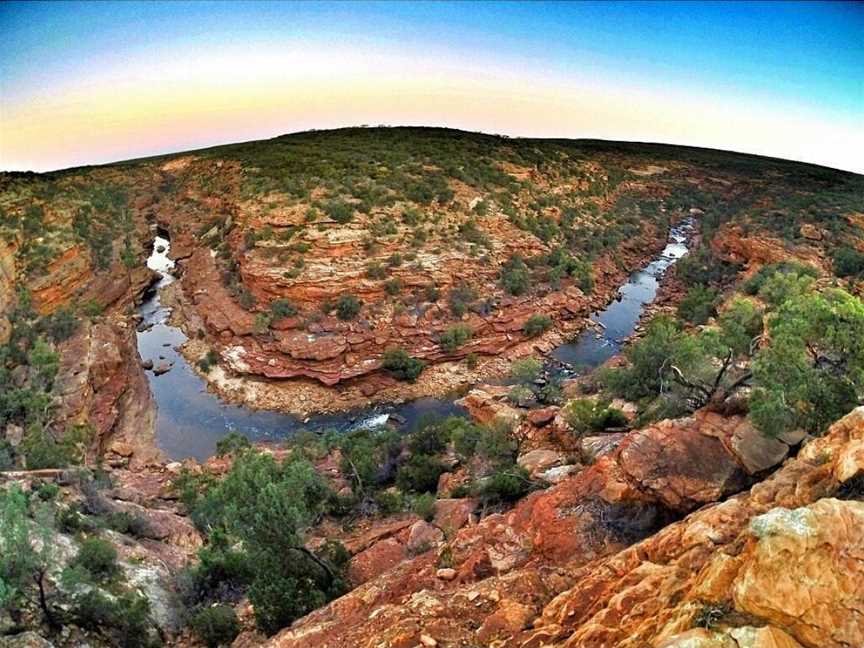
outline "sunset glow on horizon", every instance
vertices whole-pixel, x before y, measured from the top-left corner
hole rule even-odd
[[[46,170],[133,158],[272,136],[301,130],[365,124],[445,126],[518,136],[616,139],[705,146],[805,161],[864,173],[864,9],[861,4],[523,3],[19,3],[0,4],[0,170]]]

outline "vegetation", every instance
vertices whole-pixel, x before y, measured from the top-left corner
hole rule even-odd
[[[523,326],[523,330],[528,337],[536,337],[547,331],[552,325],[552,320],[548,315],[540,314],[535,314],[528,318]]]
[[[362,307],[362,302],[356,296],[348,294],[343,294],[338,299],[335,306],[337,316],[340,320],[347,321],[355,319],[358,315]]]
[[[565,420],[569,428],[576,434],[580,436],[593,432],[602,432],[611,428],[624,428],[629,425],[629,421],[622,411],[611,407],[608,401],[591,398],[583,398],[569,401],[562,411]]]
[[[416,358],[411,357],[404,349],[393,348],[386,350],[382,362],[382,367],[399,380],[410,382],[414,383],[426,366],[425,362]]]
[[[469,326],[462,324],[457,324],[446,329],[439,337],[439,343],[444,350],[448,353],[453,353],[473,337],[473,331]]]

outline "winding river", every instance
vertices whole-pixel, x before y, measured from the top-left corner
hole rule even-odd
[[[390,421],[407,430],[424,415],[444,416],[465,413],[452,399],[423,398],[401,404],[381,405],[335,414],[313,416],[305,419],[287,414],[255,410],[225,403],[206,389],[205,381],[190,367],[178,349],[187,339],[181,330],[168,324],[170,309],[161,304],[160,290],[174,281],[174,263],[168,256],[171,242],[157,235],[147,265],[162,277],[146,295],[138,310],[143,319],[138,334],[138,350],[143,361],[152,361],[154,367],[172,365],[166,373],[146,372],[158,409],[156,427],[157,443],[169,458],[179,460],[188,457],[203,460],[214,454],[217,441],[232,431],[242,433],[253,441],[275,441],[289,437],[301,430],[323,431],[330,430],[342,431],[379,425]],[[643,269],[634,273],[619,290],[619,295],[604,310],[590,315],[602,330],[586,329],[574,342],[561,345],[550,355],[565,366],[570,375],[589,370],[618,353],[625,338],[632,334],[645,306],[654,299],[663,273],[687,252],[687,237],[693,222],[686,221],[671,230],[668,242],[661,254]]]

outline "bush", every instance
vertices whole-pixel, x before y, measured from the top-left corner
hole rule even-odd
[[[626,427],[629,422],[623,412],[615,408],[610,408],[608,402],[589,398],[573,400],[567,403],[562,412],[565,421],[573,432],[581,436],[590,432],[598,432],[611,428]]]
[[[60,308],[54,313],[43,320],[43,326],[49,337],[56,342],[61,342],[71,337],[76,331],[79,325],[79,321],[72,310],[67,308]]]
[[[845,277],[859,275],[864,273],[864,253],[856,249],[846,246],[844,246],[836,249],[832,255],[835,274],[840,277]]]
[[[479,486],[479,494],[484,501],[512,502],[516,501],[528,493],[533,486],[528,473],[524,468],[514,466],[496,472],[482,481]]]
[[[461,281],[451,288],[448,294],[448,300],[451,312],[456,316],[460,317],[466,313],[470,304],[477,299],[477,292],[469,285],[465,281]]]
[[[201,370],[205,373],[209,373],[212,367],[218,364],[219,356],[217,352],[211,349],[205,354],[205,356],[198,361],[198,365]]]
[[[239,633],[240,628],[235,611],[232,607],[225,605],[217,605],[198,611],[190,621],[190,626],[195,635],[210,648],[216,648],[221,645],[230,645]]]
[[[687,321],[693,324],[699,325],[704,324],[712,317],[716,314],[715,308],[718,297],[717,290],[700,285],[696,285],[690,289],[679,305],[677,311],[678,316]]]
[[[339,297],[336,303],[336,309],[337,317],[341,320],[346,321],[355,319],[359,313],[362,307],[362,301],[354,295],[344,294]]]
[[[528,319],[523,326],[524,333],[529,337],[536,337],[547,331],[552,325],[552,320],[548,315],[542,314],[535,314]]]
[[[791,261],[785,261],[767,265],[761,268],[752,276],[741,284],[741,288],[744,292],[750,295],[758,295],[766,282],[773,276],[778,273],[783,274],[794,274],[802,276],[808,276],[814,279],[818,277],[818,271],[811,266]]]
[[[501,279],[502,285],[507,293],[516,296],[521,295],[528,291],[530,284],[530,272],[527,266],[520,256],[514,255],[502,266],[501,275]]]
[[[531,388],[522,384],[518,384],[511,387],[506,396],[507,400],[520,407],[527,407],[536,402],[536,396]]]
[[[93,631],[98,631],[111,637],[113,643],[124,648],[148,648],[157,646],[162,643],[150,633],[150,604],[146,597],[135,594],[124,594],[112,600],[98,590],[93,589],[78,597],[72,611],[76,624]]]
[[[382,367],[399,380],[405,381],[413,383],[419,377],[426,365],[424,361],[411,357],[404,349],[394,348],[386,350],[382,362]]]
[[[109,541],[101,538],[91,537],[83,541],[76,556],[73,561],[73,565],[82,567],[98,581],[106,581],[112,579],[120,573],[120,569],[117,559],[117,551]]]
[[[397,490],[385,490],[376,494],[375,498],[375,502],[381,514],[387,516],[395,514],[404,510],[405,506],[405,502],[401,492]]]
[[[462,324],[457,324],[446,329],[441,335],[439,339],[439,343],[444,350],[449,353],[453,353],[473,336],[473,332],[469,326]]]
[[[251,447],[251,443],[247,437],[240,433],[232,431],[222,438],[216,443],[216,455],[220,457],[237,454],[242,451]]]
[[[529,357],[512,362],[510,369],[510,378],[521,384],[533,383],[539,376],[543,367],[543,363],[539,358]]]
[[[719,316],[718,321],[721,331],[721,341],[738,354],[749,352],[752,341],[763,332],[763,312],[752,300],[745,298],[734,298],[729,305]]]
[[[426,493],[415,496],[411,498],[410,507],[410,511],[422,519],[430,521],[435,517],[435,507],[436,497],[431,493]]]
[[[384,287],[386,293],[391,296],[395,296],[399,294],[402,290],[403,285],[401,280],[398,278],[393,278],[385,282]]]
[[[346,202],[341,200],[334,200],[326,204],[324,208],[325,213],[336,222],[342,224],[346,223],[352,220],[354,214],[354,210],[352,206]]]
[[[115,511],[107,514],[104,518],[104,522],[107,527],[119,533],[139,538],[151,536],[152,530],[149,520],[145,517],[141,515],[137,515],[123,511]]]
[[[435,457],[420,454],[412,456],[409,460],[398,469],[396,476],[396,484],[399,490],[408,493],[421,493],[437,491],[438,480],[441,474],[446,471],[446,467]]]
[[[26,466],[28,470],[55,468],[63,468],[80,463],[83,458],[82,446],[85,442],[86,429],[82,428],[68,432],[64,437],[56,441],[51,434],[40,425],[33,425],[29,429],[19,448],[19,452],[24,455]]]
[[[270,306],[271,312],[274,319],[280,319],[293,316],[297,314],[297,310],[288,299],[280,298],[273,301]]]

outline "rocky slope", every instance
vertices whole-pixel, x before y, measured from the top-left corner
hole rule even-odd
[[[747,469],[721,450],[709,451],[710,443],[736,434],[727,428],[722,433],[704,417],[631,433],[619,448],[585,471],[523,501],[511,513],[489,516],[419,557],[407,560],[398,540],[383,540],[364,552],[376,567],[366,573],[384,572],[275,637],[268,645],[281,648],[325,646],[399,647],[428,646],[603,646],[724,647],[763,646],[852,647],[864,641],[864,601],[862,595],[864,532],[860,485],[864,475],[864,408],[857,409],[762,482],[722,502],[712,503],[739,487]],[[627,548],[628,540],[649,533],[666,519],[701,508]],[[650,439],[657,442],[653,453],[634,453]],[[439,569],[444,555],[450,567]]]

